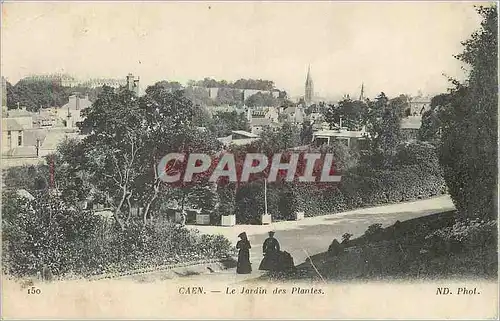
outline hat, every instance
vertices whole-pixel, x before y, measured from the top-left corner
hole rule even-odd
[[[268,234],[275,234],[275,231],[269,231]]]
[[[243,232],[239,234],[238,237],[240,238],[244,238],[245,237],[246,238],[247,237],[246,232]]]

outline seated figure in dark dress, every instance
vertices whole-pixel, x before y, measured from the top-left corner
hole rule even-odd
[[[259,267],[259,270],[264,270],[273,271],[278,268],[277,264],[278,264],[280,253],[280,245],[277,239],[274,238],[274,231],[269,231],[269,237],[264,241],[263,246],[263,253],[264,257]]]

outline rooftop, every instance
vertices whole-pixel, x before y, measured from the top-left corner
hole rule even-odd
[[[28,111],[24,108],[21,109],[11,109],[7,111],[7,116],[10,118],[31,117],[34,113]]]
[[[265,118],[253,118],[252,120],[251,118],[250,125],[253,126],[267,126],[271,125],[272,121],[271,119]]]
[[[250,138],[258,138],[259,136],[250,132],[239,130],[235,130],[231,132],[234,134],[235,134],[243,136]]]
[[[260,139],[261,138],[248,138],[246,139],[235,139],[230,142],[230,144],[234,145],[238,145],[239,146],[251,144],[251,143]]]
[[[335,129],[333,130],[323,130],[315,132],[312,134],[316,137],[355,137],[360,138],[368,134],[364,131],[351,131],[344,129]]]
[[[23,128],[15,119],[7,118],[3,118],[2,121],[2,131],[22,131],[23,129]]]

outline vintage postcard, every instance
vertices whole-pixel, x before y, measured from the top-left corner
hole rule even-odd
[[[496,2],[215,1],[85,2],[3,1],[1,15],[2,134],[1,147],[2,319],[19,319],[498,319],[498,155],[498,10]]]

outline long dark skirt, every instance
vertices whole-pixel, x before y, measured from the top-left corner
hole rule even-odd
[[[271,252],[266,254],[261,262],[260,267],[259,265],[259,270],[264,270],[277,272],[278,271],[287,271],[294,270],[295,266],[293,260],[293,259],[289,253],[285,251],[281,251],[279,252]]]
[[[259,267],[259,270],[262,270],[273,271],[277,269],[277,262],[279,254],[279,252],[268,252],[263,258]]]
[[[252,270],[251,265],[249,258],[249,250],[247,249],[240,249],[239,252],[238,257],[237,268],[236,272],[239,274],[247,274],[251,273]]]

